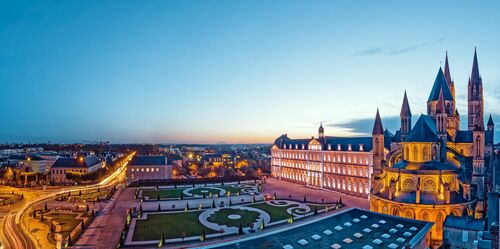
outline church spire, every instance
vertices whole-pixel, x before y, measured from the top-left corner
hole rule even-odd
[[[379,135],[384,134],[383,126],[382,123],[379,112],[379,110],[377,107],[377,111],[374,125],[372,133],[372,135]]]
[[[478,64],[477,54],[476,47],[474,53],[473,65],[472,69],[471,78],[472,82],[477,84],[478,83],[481,81],[480,76]]]
[[[454,98],[455,98],[455,91],[454,82],[451,77],[451,73],[449,67],[448,54],[447,50],[446,52],[445,63],[444,74],[449,88]]]
[[[402,106],[400,114],[400,117],[410,117],[412,116],[408,100],[406,91],[405,89],[404,96]]]

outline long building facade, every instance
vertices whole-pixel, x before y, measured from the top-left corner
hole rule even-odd
[[[492,188],[487,176],[492,169],[494,125],[491,115],[485,128],[484,122],[484,107],[482,79],[479,73],[477,54],[474,53],[472,72],[468,84],[468,130],[460,130],[460,116],[456,106],[454,82],[451,77],[447,54],[444,71],[439,69],[426,105],[428,114],[422,114],[412,127],[412,116],[408,99],[405,91],[400,115],[401,127],[390,140],[391,148],[389,153],[385,154],[385,148],[380,145],[387,142],[380,115],[377,110],[372,139],[374,158],[374,169],[370,202],[370,210],[381,213],[434,222],[431,232],[431,238],[436,248],[441,244],[443,237],[443,223],[448,215],[461,216],[469,216],[476,219],[483,219],[487,208],[486,201],[488,191]]]
[[[286,134],[277,138],[274,143],[271,150],[271,175],[278,179],[298,183],[309,187],[326,189],[362,197],[368,197],[371,189],[370,181],[370,177],[372,173],[372,137],[332,137],[324,135],[324,127],[320,125],[317,138],[303,139],[290,139]],[[386,151],[388,152],[389,144],[388,142]]]

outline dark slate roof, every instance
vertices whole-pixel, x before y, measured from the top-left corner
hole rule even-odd
[[[9,158],[11,160],[28,160],[29,157],[31,159],[29,160],[38,161],[44,160],[44,159],[40,157],[35,155],[31,156],[27,155],[10,155]]]
[[[376,116],[373,128],[372,135],[377,135],[384,134],[384,131],[382,123],[379,112],[378,108],[377,111]]]
[[[482,219],[476,219],[465,217],[457,217],[452,215],[448,215],[445,220],[443,225],[446,227],[450,227],[455,228],[467,230],[482,231],[483,231],[484,227],[484,222],[486,222]]]
[[[395,142],[402,142],[401,133],[400,129],[399,131],[398,129],[393,137],[392,141]]]
[[[406,91],[405,91],[401,110],[400,115],[402,117],[410,117],[412,116],[408,100]]]
[[[473,140],[472,135],[472,131],[467,130],[463,130],[463,131],[460,130],[456,132],[455,142],[458,143],[472,143]]]
[[[138,166],[145,165],[166,165],[166,161],[164,156],[134,156],[128,165]]]
[[[445,100],[450,101],[454,101],[453,97],[449,88],[448,85],[446,78],[443,73],[442,68],[439,68],[439,70],[432,88],[431,92],[429,96],[428,102],[432,101],[436,101],[439,99],[439,95],[442,91],[443,92],[443,96]]]
[[[89,156],[91,157],[86,157],[81,161],[77,158],[58,158],[52,166],[52,168],[85,168],[93,166],[101,162],[98,157],[94,156]]]
[[[445,66],[444,72],[445,76],[446,80],[447,78],[448,85],[451,85],[452,84],[452,80],[450,70],[449,68],[448,55],[446,51]]]
[[[482,81],[480,76],[478,64],[477,53],[475,48],[474,55],[473,64],[471,76],[471,81],[476,84],[481,82]]]
[[[393,168],[399,169],[414,170],[448,170],[455,171],[459,170],[459,168],[453,164],[447,161],[445,162],[438,161],[416,162],[411,162],[404,160],[403,160],[393,165]]]
[[[494,126],[494,123],[491,115],[490,113],[489,118],[487,124],[487,126]]]
[[[350,144],[352,151],[360,151],[361,143],[363,146],[363,151],[372,151],[372,137],[341,137],[325,136],[325,139],[317,139],[322,145],[324,150],[328,150],[328,146],[330,145],[332,151],[338,151],[338,145],[340,145],[340,150],[347,151]],[[283,135],[276,139],[274,144],[282,150],[284,145],[288,150],[290,145],[293,145],[291,149],[295,149],[302,150],[302,145],[304,145],[304,150],[309,150],[308,144],[311,142],[312,138],[308,139],[291,139]],[[386,148],[390,148],[390,144],[392,140],[392,133],[386,132],[384,139],[384,145]]]
[[[422,114],[417,121],[415,125],[410,132],[405,141],[406,142],[436,142],[440,141],[437,136],[436,126],[435,121],[431,116],[429,116]]]

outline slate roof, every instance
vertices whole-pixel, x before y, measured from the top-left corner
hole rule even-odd
[[[455,141],[457,143],[472,143],[473,139],[472,138],[472,131],[466,130],[460,130],[456,132]]]
[[[134,156],[130,162],[127,164],[133,166],[152,165],[166,165],[166,158],[163,156]]]
[[[442,68],[439,68],[439,70],[432,88],[431,92],[429,96],[428,102],[433,101],[437,101],[439,98],[440,93],[442,92],[444,99],[445,100],[450,101],[454,101],[454,99],[448,86],[448,84],[445,76],[442,70]]]
[[[475,219],[464,217],[457,217],[452,215],[448,215],[445,220],[443,224],[445,227],[449,227],[467,230],[482,231],[483,231],[484,227],[484,222],[486,222],[482,219]]]
[[[343,137],[325,136],[325,139],[317,139],[323,146],[323,150],[328,150],[328,145],[330,145],[332,151],[337,151],[339,144],[342,151],[347,151],[350,144],[352,151],[360,151],[361,143],[363,146],[363,151],[372,151],[372,137]],[[293,145],[291,149],[296,149],[302,150],[302,145],[304,145],[304,151],[309,149],[308,145],[312,139],[289,139],[286,135],[282,135],[276,139],[274,144],[279,148],[283,150],[283,146],[286,146],[286,149],[289,149],[289,145]],[[392,134],[388,133],[385,133],[384,144],[385,148],[390,148],[390,144],[392,140]]]
[[[98,157],[94,156],[89,156],[91,157],[86,157],[81,161],[77,158],[58,158],[52,166],[52,168],[87,168],[95,165],[101,162]]]
[[[411,161],[402,160],[393,165],[393,168],[397,169],[416,170],[447,170],[456,171],[460,169],[453,164],[448,161],[444,162],[439,161],[435,160],[436,161],[418,162],[409,162]]]
[[[410,117],[412,116],[408,100],[406,90],[404,94],[403,102],[400,114],[401,117]]]
[[[435,121],[431,116],[429,116],[422,114],[417,121],[415,125],[410,132],[405,141],[406,142],[436,142],[440,141],[437,136],[437,133]]]
[[[376,116],[374,124],[374,126],[372,131],[372,135],[383,134],[384,132],[383,126],[382,123],[379,112],[378,108],[377,110]]]
[[[31,159],[29,160],[38,161],[44,160],[44,159],[40,157],[35,155],[31,156],[27,155],[10,155],[9,158],[11,160],[28,160],[29,157]]]
[[[490,113],[489,118],[487,124],[487,126],[494,126],[494,123],[491,115]]]

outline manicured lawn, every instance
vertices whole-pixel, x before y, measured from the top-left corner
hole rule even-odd
[[[259,213],[254,211],[235,209],[229,208],[225,208],[218,211],[214,214],[208,217],[208,221],[221,225],[237,227],[241,224],[245,227],[247,227],[249,223],[253,223],[258,221]],[[239,215],[242,217],[239,219],[229,219],[228,216],[230,215]]]
[[[196,211],[194,212],[186,212],[162,214],[149,214],[147,220],[137,220],[132,240],[135,241],[160,240],[161,236],[164,231],[166,239],[177,238],[181,238],[184,232],[186,237],[202,235],[202,229],[205,228],[205,233],[210,234],[217,233],[217,231],[207,228],[200,223],[198,218],[201,211]]]
[[[266,212],[270,215],[271,219],[270,222],[272,222],[286,219],[290,218],[290,214],[287,213],[287,209],[292,207],[296,207],[299,205],[295,204],[291,205],[282,207],[277,206],[273,206],[263,202],[264,203],[252,204],[247,206],[252,207],[260,209]]]
[[[44,213],[44,217],[48,218],[54,225],[58,224],[62,226],[60,231],[63,235],[63,237],[67,236],[76,226],[80,225],[81,221],[80,219],[76,219],[77,215],[78,214],[58,213],[53,213],[45,215]]]
[[[175,188],[173,189],[163,189],[157,190],[153,189],[149,190],[149,189],[146,190],[142,190],[142,195],[143,197],[147,197],[150,199],[157,199],[158,193],[160,196],[160,198],[180,198],[182,191],[186,188]]]
[[[235,186],[230,185],[226,185],[224,186],[219,186],[219,188],[221,188],[225,190],[230,192],[232,194],[237,194],[239,190],[240,192],[242,188],[243,190],[243,188]]]

